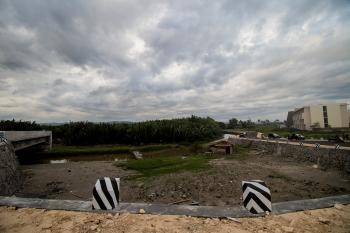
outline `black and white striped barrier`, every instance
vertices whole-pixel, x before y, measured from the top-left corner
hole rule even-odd
[[[6,142],[5,133],[2,131],[0,131],[0,142]]]
[[[5,137],[5,135],[3,131],[0,131],[0,142],[8,143],[8,141]]]
[[[336,144],[335,147],[336,151],[338,149],[340,149],[340,145],[338,144]]]
[[[316,149],[319,149],[320,148],[320,144],[318,143],[316,143],[315,146]]]
[[[271,212],[272,210],[271,197],[271,193],[264,181],[260,180],[252,180],[250,181],[242,181],[243,199],[243,203],[245,208],[249,210],[252,214],[264,213],[267,211]]]
[[[97,180],[93,190],[92,209],[99,210],[109,210],[114,209],[119,205],[120,197],[120,178],[115,178],[105,177]]]

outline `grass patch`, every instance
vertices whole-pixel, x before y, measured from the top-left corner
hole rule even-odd
[[[151,145],[136,147],[135,149],[139,150],[137,151],[145,152],[158,151],[168,149],[174,148],[178,147],[178,145],[168,144],[163,144],[161,145]]]
[[[165,145],[151,145],[135,147],[131,146],[113,146],[109,145],[97,146],[54,146],[51,151],[44,153],[46,153],[53,156],[69,155],[67,156],[76,155],[94,155],[121,154],[125,154],[130,153],[135,150],[137,150],[143,152],[156,151],[168,149],[177,147],[177,145],[167,144],[163,144]]]
[[[245,145],[234,145],[233,150],[233,154],[231,155],[225,155],[225,157],[223,158],[228,159],[243,160],[248,158],[249,154],[249,152],[251,149],[249,144]]]
[[[88,146],[80,146],[82,147],[74,146],[55,146],[51,151],[47,152],[48,154],[57,156],[62,155],[90,155],[95,154],[93,155],[104,154],[120,154],[129,153],[130,151],[130,147],[124,146],[111,146],[107,147],[101,146],[96,147]]]
[[[208,163],[208,161],[216,157],[211,156],[198,155],[194,156],[189,156],[185,157],[175,156],[151,158],[148,158],[140,160],[129,160],[124,164],[117,164],[117,166],[120,166],[126,169],[137,171],[142,174],[137,176],[133,178],[157,176],[164,174],[173,173],[181,171],[194,171],[209,168],[210,166]]]

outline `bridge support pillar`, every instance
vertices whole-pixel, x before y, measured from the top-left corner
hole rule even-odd
[[[11,142],[7,141],[0,141],[0,195],[9,196],[11,195],[21,187],[23,180],[19,167],[19,163],[17,157],[16,158],[14,147],[13,147]]]

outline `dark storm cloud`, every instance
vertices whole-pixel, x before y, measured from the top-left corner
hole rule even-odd
[[[185,116],[193,114],[224,120],[234,117],[260,119],[284,119],[288,110],[307,104],[332,101],[349,102],[350,82],[350,5],[348,1],[230,1],[90,1],[83,0],[67,1],[12,1],[0,0],[0,118],[19,118],[43,121],[92,120],[139,120]]]

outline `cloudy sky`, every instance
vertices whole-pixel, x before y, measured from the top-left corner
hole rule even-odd
[[[231,1],[203,1],[191,0],[163,1],[55,0],[51,1],[39,0],[0,0],[0,119],[12,119],[35,120],[39,122],[60,122],[82,120],[98,121],[127,120],[133,121],[187,116],[192,114],[211,117],[224,121],[232,117],[243,119],[285,119],[289,109],[308,104],[324,102],[350,102],[350,1],[314,1],[310,0],[276,1]]]

